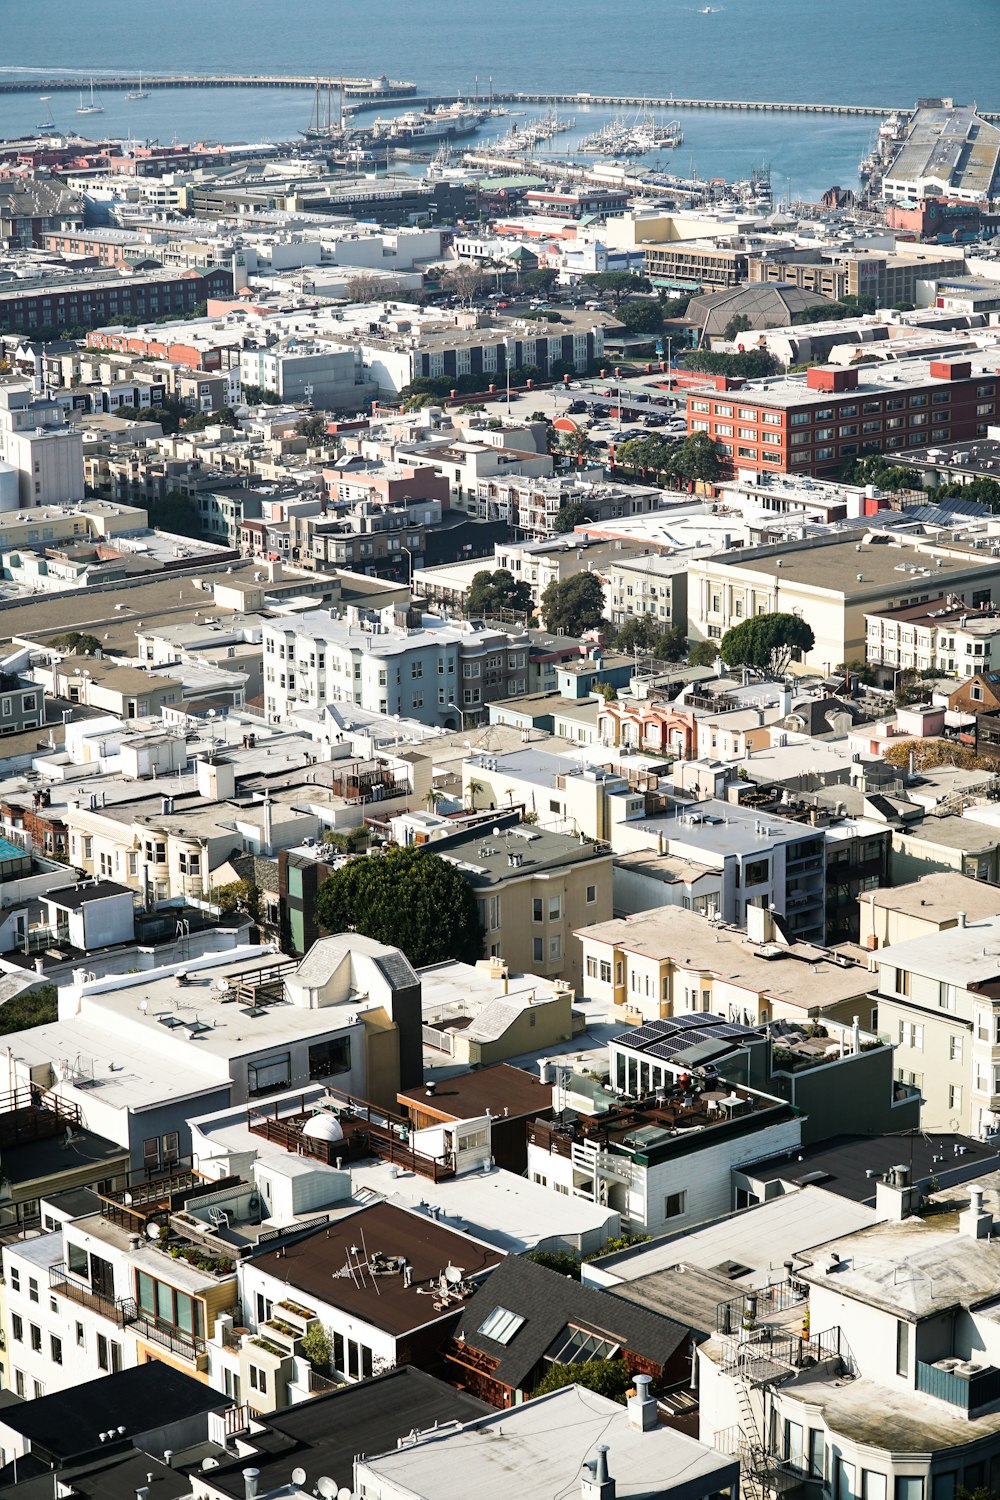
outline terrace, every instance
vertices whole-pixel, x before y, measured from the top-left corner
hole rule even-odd
[[[312,1157],[331,1166],[372,1157],[395,1164],[437,1182],[455,1175],[454,1161],[430,1157],[414,1149],[411,1143],[412,1125],[404,1117],[379,1108],[362,1099],[330,1089],[325,1107],[308,1109],[304,1097],[287,1113],[282,1113],[278,1101],[270,1105],[248,1105],[247,1124],[250,1131],[298,1156]]]

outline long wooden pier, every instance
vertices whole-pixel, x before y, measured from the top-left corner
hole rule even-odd
[[[577,91],[572,93],[502,91],[494,90],[479,96],[479,103],[589,106],[678,110],[701,110],[881,118],[893,113],[911,114],[913,105],[705,98],[684,97],[678,95],[618,94]],[[142,87],[148,91],[198,89],[343,90],[345,100],[361,108],[400,99],[425,107],[469,99],[469,94],[424,94],[417,98],[417,85],[409,81],[366,78],[342,78],[299,74],[252,75],[232,74],[144,74]],[[45,94],[89,89],[91,77],[0,75],[0,94]],[[95,78],[95,85],[100,92],[129,92],[137,86],[132,74]],[[988,121],[1000,121],[1000,111],[978,111]]]

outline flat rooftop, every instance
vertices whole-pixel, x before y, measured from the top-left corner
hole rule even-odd
[[[877,1179],[895,1165],[908,1165],[915,1185],[934,1176],[943,1185],[973,1180],[1000,1167],[1000,1158],[996,1146],[959,1135],[933,1135],[923,1132],[909,1132],[904,1135],[834,1137],[814,1147],[802,1146],[796,1151],[757,1162],[739,1170],[755,1182],[765,1184],[779,1183],[792,1190],[813,1184],[857,1203],[875,1203]]]
[[[961,544],[949,543],[946,556],[929,538],[919,537],[916,543],[899,540],[879,531],[861,541],[856,537],[811,538],[807,544],[797,543],[725,554],[707,566],[721,565],[768,579],[779,578],[792,587],[804,587],[859,600],[890,591],[908,592],[915,587],[939,588],[950,580],[974,575],[996,574],[994,560],[969,546],[966,555],[954,555]]]
[[[1000,895],[995,886],[955,871],[942,871],[929,874],[912,883],[865,892],[857,898],[859,903],[938,923],[943,928],[958,926],[958,912],[964,912],[970,922],[988,921],[996,916]]]
[[[432,1300],[427,1294],[447,1265],[458,1267],[465,1278],[478,1280],[500,1262],[501,1253],[431,1219],[425,1214],[409,1211],[390,1203],[377,1202],[330,1223],[316,1233],[282,1246],[280,1251],[254,1257],[254,1267],[282,1281],[302,1299],[332,1306],[397,1336],[436,1320]],[[412,1268],[412,1283],[406,1286],[402,1273],[362,1278],[353,1268],[352,1248],[363,1235],[368,1254],[405,1258]]]
[[[420,1111],[429,1111],[445,1119],[461,1120],[482,1116],[488,1111],[495,1116],[533,1116],[552,1108],[552,1088],[524,1070],[504,1062],[456,1075],[399,1093],[396,1097],[400,1104],[410,1103]],[[426,970],[421,974],[426,984]]]

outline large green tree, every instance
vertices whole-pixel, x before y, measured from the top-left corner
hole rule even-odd
[[[595,508],[582,500],[565,502],[560,508],[553,521],[553,528],[555,532],[561,534],[571,532],[577,527],[593,520]]]
[[[751,379],[769,376],[778,372],[781,366],[777,358],[766,350],[755,349],[739,353],[725,353],[708,350],[696,350],[685,354],[684,363],[688,369],[700,372],[740,376]]]
[[[316,919],[325,930],[336,933],[352,929],[378,941],[400,948],[415,967],[452,960],[473,963],[482,955],[482,934],[475,895],[456,865],[434,854],[413,847],[351,859],[324,881],[317,894]]]
[[[815,645],[814,633],[806,621],[797,615],[774,612],[748,618],[725,633],[720,644],[720,654],[727,667],[744,666],[758,673],[778,678],[786,671],[795,651],[807,652]]]
[[[619,321],[633,334],[653,334],[659,332],[663,325],[663,316],[659,301],[645,298],[625,300],[618,306],[616,314]]]
[[[650,285],[648,279],[636,273],[626,272],[595,272],[581,278],[584,284],[590,287],[600,295],[611,295],[617,308],[623,297],[649,291]]]
[[[532,1394],[538,1396],[557,1390],[567,1385],[576,1384],[601,1394],[621,1404],[625,1404],[627,1392],[634,1382],[625,1359],[599,1360],[569,1365],[551,1364]]]
[[[546,630],[576,636],[601,624],[603,618],[604,598],[603,588],[599,578],[591,572],[580,572],[562,581],[554,581],[547,586],[540,601]]]
[[[500,616],[504,610],[527,614],[533,611],[533,600],[530,586],[522,580],[518,580],[506,569],[484,570],[475,573],[466,598],[466,610],[469,615],[481,617]]]

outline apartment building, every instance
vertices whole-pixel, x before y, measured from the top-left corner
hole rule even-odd
[[[873,297],[879,307],[891,307],[898,302],[921,303],[918,281],[936,281],[939,277],[953,275],[965,265],[962,254],[944,254],[939,247],[915,247],[909,252],[804,250],[799,248],[770,249],[765,253],[753,253],[748,256],[747,273],[750,283],[781,283],[837,300],[846,297]]]
[[[865,893],[858,897],[860,920],[859,942],[867,949],[887,948],[914,938],[927,936],[959,925],[962,912],[968,921],[974,922],[996,916],[997,897],[992,885],[956,871],[941,871],[925,875],[911,883],[888,886]]]
[[[744,1482],[771,1495],[803,1486],[874,1500],[942,1500],[964,1486],[983,1484],[1000,1457],[1000,1430],[995,1397],[1000,1359],[993,1310],[1000,1259],[981,1185],[932,1194],[940,1211],[922,1218],[915,1213],[927,1180],[917,1187],[905,1163],[876,1178],[876,1224],[817,1243],[815,1230],[790,1258],[788,1275],[772,1272],[769,1284],[718,1295],[712,1334],[698,1349],[700,1436],[725,1452],[744,1454]]]
[[[839,533],[691,560],[688,570],[688,633],[695,639],[719,642],[728,629],[757,614],[780,612],[802,616],[814,630],[814,647],[801,658],[801,667],[829,674],[842,664],[864,658],[868,640],[867,617],[883,610],[927,604],[944,592],[966,604],[971,615],[1000,601],[1000,558],[993,558],[991,546],[980,547],[973,541],[946,543],[890,530],[854,534],[850,540]]]
[[[83,500],[85,492],[83,438],[79,430],[68,426],[62,411],[56,403],[36,399],[30,389],[4,385],[0,390],[0,459],[16,471],[18,488],[16,504],[5,503],[5,510],[51,505]]]
[[[663,492],[654,487],[630,486],[607,482],[596,483],[569,477],[535,478],[519,472],[480,480],[477,491],[478,514],[480,519],[504,521],[513,529],[535,539],[550,540],[557,536],[556,517],[564,506],[578,502],[586,504],[589,518],[594,523],[625,517],[647,515],[662,508]]]
[[[686,240],[667,243],[648,244],[644,246],[644,272],[654,285],[676,293],[697,293],[724,290],[739,286],[747,280],[748,255],[738,242],[728,244],[707,240]]]
[[[232,294],[232,271],[220,268],[202,271],[137,270],[130,276],[97,273],[91,276],[59,277],[51,275],[43,279],[17,282],[14,288],[0,288],[0,330],[28,334],[71,327],[96,328],[125,316],[152,320],[167,313],[181,315],[190,312],[206,299]]]
[[[379,617],[350,609],[346,621],[319,610],[264,623],[265,709],[270,722],[281,722],[298,705],[317,708],[340,699],[382,714],[395,714],[448,729],[484,718],[487,704],[525,693],[528,675],[528,639],[468,622],[450,624],[436,617],[386,611]]]
[[[1000,1114],[1000,969],[997,956],[1000,916],[984,917],[971,921],[960,911],[954,927],[879,948],[873,955],[878,975],[876,995],[879,1031],[897,1044],[897,1076],[924,1092],[924,1128],[961,1132],[982,1138],[996,1129]]]
[[[687,431],[710,434],[732,467],[833,476],[847,460],[869,451],[898,454],[904,464],[907,449],[985,437],[989,426],[996,423],[998,375],[996,357],[984,352],[969,357],[898,361],[891,365],[813,366],[804,378],[789,375],[727,391],[697,389],[687,393]]]
[[[870,666],[888,669],[882,676],[891,681],[897,672],[910,670],[957,677],[963,681],[980,673],[988,673],[1000,666],[1000,612],[984,606],[973,612],[964,602],[942,595],[923,603],[866,614],[866,660]]]
[[[605,591],[610,600],[609,619],[619,627],[632,618],[646,618],[662,632],[677,629],[687,632],[687,558],[658,555],[647,555],[612,563],[605,568]]]

